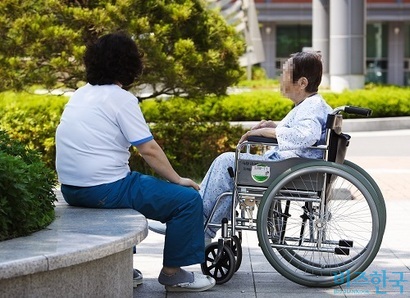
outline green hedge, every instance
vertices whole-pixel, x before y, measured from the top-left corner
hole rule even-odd
[[[261,119],[270,119],[277,120],[283,118],[292,107],[292,102],[281,96],[276,86],[269,86],[265,89],[255,83],[256,88],[251,91],[222,97],[209,97],[196,101],[179,98],[175,98],[167,100],[147,100],[141,103],[141,107],[148,122],[152,123],[151,128],[155,137],[163,147],[178,172],[185,176],[189,176],[200,179],[214,157],[222,152],[233,148],[243,131],[237,127],[230,127],[225,121],[257,121]],[[7,130],[12,137],[21,141],[30,148],[38,150],[42,153],[43,160],[50,168],[54,168],[55,153],[54,142],[54,134],[65,104],[68,99],[64,96],[38,95],[24,93],[0,92],[0,129]],[[373,112],[372,117],[410,116],[410,88],[369,86],[365,90],[347,91],[339,94],[325,91],[321,92],[325,98],[332,107],[343,105],[355,105],[371,108]],[[149,171],[137,153],[133,149],[130,163],[133,168],[141,168],[145,171]]]
[[[40,155],[35,151],[27,149],[24,145],[17,141],[10,139],[6,132],[0,131],[0,241],[7,239],[26,235],[43,228],[49,224],[54,218],[54,202],[56,198],[53,188],[56,183],[56,179],[54,171],[46,167],[42,161]]]
[[[410,116],[410,87],[405,88],[396,86],[382,87],[369,85],[364,89],[344,92],[339,94],[331,93],[322,93],[327,102],[333,107],[344,105],[353,105],[365,107],[372,109],[373,112],[371,117],[375,118],[384,117]],[[354,116],[345,116],[348,117],[356,117]]]
[[[178,98],[164,101],[158,100],[148,100],[143,102],[141,106],[147,121],[152,122],[173,120],[181,114],[190,113],[194,113],[203,119],[209,121],[257,121],[261,119],[267,119],[280,120],[289,112],[292,107],[292,101],[281,96],[280,92],[275,89],[268,90],[264,89],[257,89],[250,91],[231,95],[219,98],[211,97],[194,102],[185,100]],[[319,91],[325,99],[333,108],[345,105],[351,105],[365,107],[369,108],[373,110],[371,117],[385,117],[410,116],[410,88],[396,87],[395,86],[385,87],[368,85],[364,90],[346,91],[339,93],[335,93],[324,90]],[[347,118],[362,117],[351,115],[343,115]]]
[[[165,100],[152,99],[142,102],[141,107],[148,122],[173,121],[178,118],[185,115],[193,115],[205,121],[251,121],[269,118],[272,119],[281,119],[287,114],[292,107],[292,102],[281,96],[279,92],[264,90],[251,91],[253,92],[248,91],[223,97],[208,97],[201,100],[191,101],[181,98],[176,98]]]

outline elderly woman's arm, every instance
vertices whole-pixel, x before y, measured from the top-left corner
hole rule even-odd
[[[265,128],[253,129],[252,129],[247,132],[243,135],[239,141],[239,143],[241,143],[248,139],[251,136],[260,136],[270,138],[276,138],[276,129],[271,127],[263,127]]]

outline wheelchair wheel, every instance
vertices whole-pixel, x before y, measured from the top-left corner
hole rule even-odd
[[[357,165],[351,162],[346,160],[344,164],[347,166],[352,168],[358,172],[358,175],[363,175],[361,182],[364,179],[368,181],[368,182],[374,190],[377,196],[372,198],[379,201],[377,205],[378,207],[380,223],[381,227],[380,228],[381,234],[383,235],[385,229],[386,221],[386,209],[384,199],[380,189],[372,177],[363,169]],[[325,274],[324,267],[322,263],[312,262],[304,258],[295,251],[287,250],[281,250],[280,252],[283,257],[290,262],[295,266],[300,269],[305,270],[313,274],[317,274],[321,275]],[[344,266],[347,268],[349,265],[354,265],[355,263],[351,261],[362,255],[366,248],[364,247],[363,251],[358,253],[347,260],[343,261],[339,263],[331,264],[327,265],[326,268],[336,268]],[[277,201],[274,206],[280,211],[280,206]],[[334,193],[335,190],[330,187],[331,191]],[[310,265],[306,268],[305,264]],[[338,182],[333,184],[337,186]],[[329,271],[331,274],[333,274],[333,271]],[[311,269],[315,267],[319,269]],[[274,209],[272,208],[271,213]],[[300,261],[298,264],[298,260]]]
[[[344,160],[344,165],[345,165],[354,169],[364,176],[372,186],[374,189],[378,197],[380,202],[383,206],[382,211],[384,210],[385,212],[384,217],[386,217],[386,208],[384,198],[382,193],[379,187],[372,177],[362,168],[356,164],[350,161],[346,160]]]
[[[385,227],[386,216],[384,204],[367,178],[353,168],[346,166],[324,161],[312,161],[294,167],[279,176],[268,189],[262,198],[257,218],[258,222],[257,229],[259,242],[265,256],[273,267],[284,276],[295,282],[306,286],[329,287],[344,283],[354,278],[368,267],[375,257],[380,247]]]
[[[235,272],[235,257],[229,245],[225,244],[223,247],[220,258],[218,260],[218,243],[216,242],[208,245],[205,250],[205,262],[201,264],[201,267],[203,274],[211,276],[216,280],[216,284],[222,284],[230,280]]]

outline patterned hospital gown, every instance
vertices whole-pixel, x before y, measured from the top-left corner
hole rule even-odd
[[[328,114],[332,112],[332,108],[326,103],[319,94],[307,98],[295,107],[277,124],[276,131],[278,146],[274,147],[263,155],[257,155],[247,154],[246,159],[271,160],[281,160],[293,157],[318,158],[322,158],[323,151],[319,150],[306,149],[310,146],[317,144],[323,144],[325,141],[325,126]],[[232,192],[234,185],[233,180],[230,176],[227,169],[235,166],[235,152],[226,152],[217,157],[212,163],[201,184],[200,193],[203,199],[204,211],[204,216],[206,220],[210,214],[218,196],[225,192]],[[220,201],[211,221],[219,224],[224,217],[231,218],[231,196],[225,196]],[[214,238],[218,228],[209,228],[206,232],[206,237]]]

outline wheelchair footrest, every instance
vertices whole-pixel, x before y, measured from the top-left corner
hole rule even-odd
[[[344,247],[353,247],[353,241],[349,240],[339,240],[339,246]]]
[[[334,253],[337,255],[345,255],[345,256],[349,255],[350,251],[350,249],[342,247],[336,247]]]

